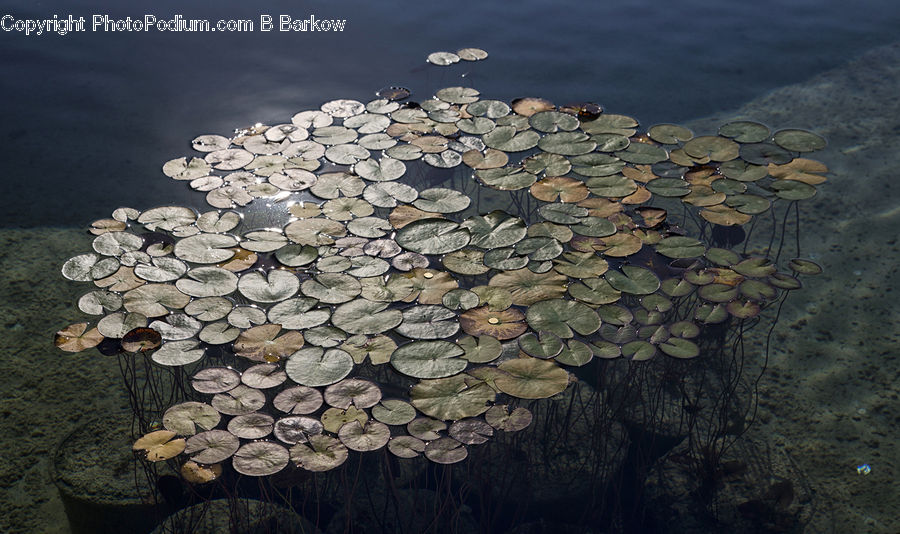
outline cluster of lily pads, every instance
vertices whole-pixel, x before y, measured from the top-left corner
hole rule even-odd
[[[78,308],[100,320],[70,325],[57,334],[56,346],[75,353],[111,341],[127,352],[145,352],[160,366],[189,366],[197,399],[172,406],[161,417],[164,429],[147,433],[133,445],[152,462],[181,456],[184,476],[197,483],[217,478],[226,460],[242,475],[272,476],[290,463],[313,472],[334,469],[353,451],[388,450],[401,458],[423,455],[438,464],[463,461],[470,446],[486,442],[497,431],[520,431],[532,418],[520,400],[548,398],[563,392],[574,378],[568,370],[598,359],[696,358],[701,354],[697,341],[705,325],[753,318],[784,291],[801,287],[795,273],[818,273],[815,263],[794,258],[783,273],[767,258],[711,247],[669,225],[667,209],[652,204],[658,198],[678,201],[712,225],[743,225],[781,199],[793,201],[812,197],[827,168],[798,154],[823,147],[820,136],[794,128],[773,133],[763,124],[745,121],[726,123],[715,135],[697,136],[679,125],[656,125],[640,135],[634,118],[606,113],[591,103],[559,107],[544,99],[485,100],[471,87],[448,87],[419,103],[408,102],[409,90],[384,89],[368,104],[343,98],[294,115],[289,123],[243,129],[231,136],[201,135],[192,142],[201,156],[175,158],[162,166],[165,175],[206,193],[210,212],[171,205],[142,211],[122,207],[91,226],[93,251],[70,258],[61,268],[65,278],[97,286],[79,299]],[[416,184],[411,169],[463,169],[465,181],[506,195],[508,209],[480,213],[471,196],[455,189]],[[261,201],[288,221],[277,227],[246,227],[242,207]],[[385,385],[357,374],[363,365],[389,370],[413,387],[384,397]],[[210,347],[224,347],[244,364],[224,367],[207,356]]]

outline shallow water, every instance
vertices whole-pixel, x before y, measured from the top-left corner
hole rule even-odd
[[[21,32],[0,32],[0,98],[5,129],[3,198],[10,199],[0,213],[0,226],[82,225],[122,205],[144,208],[169,202],[188,202],[186,189],[170,183],[159,172],[162,163],[189,150],[188,140],[201,133],[228,133],[237,127],[285,118],[334,98],[368,99],[381,87],[400,84],[415,90],[414,98],[427,98],[436,87],[473,82],[486,96],[507,100],[521,96],[541,96],[559,103],[588,100],[603,104],[610,111],[632,115],[646,124],[683,121],[733,108],[773,88],[801,80],[840,63],[873,46],[892,40],[900,21],[900,5],[889,0],[840,1],[828,0],[738,2],[622,0],[603,2],[519,2],[514,5],[465,1],[448,3],[315,2],[299,7],[295,2],[275,2],[264,8],[252,3],[230,1],[191,6],[175,1],[118,3],[55,1],[2,3],[2,12],[18,19],[75,16],[107,14],[113,19],[151,14],[160,19],[248,19],[257,23],[254,31],[242,33],[80,32],[25,37]],[[263,14],[347,20],[343,33],[262,32],[258,23]],[[492,55],[486,63],[440,68],[425,65],[425,56],[432,51],[456,49],[467,46],[482,47]]]
[[[122,205],[144,208],[167,203],[201,205],[184,185],[167,179],[159,170],[165,160],[191,153],[189,140],[200,133],[225,133],[256,122],[284,122],[295,112],[341,96],[367,101],[381,86],[405,85],[421,100],[447,85],[475,85],[486,98],[508,99],[529,94],[560,102],[595,100],[612,112],[635,116],[645,124],[676,122],[727,112],[778,87],[805,80],[894,38],[900,11],[894,2],[769,2],[726,6],[702,1],[670,2],[664,9],[649,1],[547,7],[536,2],[521,2],[516,9],[455,1],[452,7],[345,3],[337,7],[325,3],[299,8],[285,1],[263,9],[230,1],[196,9],[168,1],[127,8],[61,1],[2,7],[19,18],[109,13],[112,17],[141,16],[258,20],[261,14],[347,19],[347,31],[341,34],[283,33],[79,33],[30,37],[10,32],[0,32],[0,94],[7,133],[7,173],[1,181],[7,204],[0,218],[3,234],[3,386],[15,392],[2,403],[3,433],[21,438],[10,442],[0,477],[5,493],[3,526],[13,531],[66,531],[62,509],[46,474],[46,458],[84,413],[126,407],[126,398],[107,393],[120,387],[116,366],[94,355],[64,356],[46,349],[55,329],[80,317],[72,302],[84,286],[61,282],[57,269],[62,260],[87,249],[83,226]],[[811,531],[889,531],[896,524],[890,505],[899,501],[893,482],[891,404],[896,402],[897,329],[883,326],[879,317],[895,317],[887,290],[897,283],[896,248],[881,247],[896,226],[896,200],[885,184],[895,168],[884,150],[893,145],[889,122],[861,103],[857,122],[852,111],[859,87],[883,81],[877,56],[851,76],[860,82],[832,100],[848,107],[815,107],[817,96],[840,84],[838,75],[740,111],[774,126],[816,127],[833,142],[823,157],[835,173],[806,213],[804,248],[826,265],[826,274],[791,299],[776,337],[774,373],[763,378],[762,416],[752,438],[775,444],[775,455],[789,452],[796,471],[778,473],[796,482],[798,500],[807,495],[803,482],[817,492]],[[424,64],[427,52],[478,45],[492,54],[486,62],[441,68]],[[863,96],[884,104],[889,87]],[[848,325],[847,310],[862,303],[865,310]],[[854,207],[853,215],[833,208],[837,197]],[[858,475],[855,466],[869,462],[872,475]],[[895,53],[883,59],[892,69],[900,65]],[[860,206],[878,206],[870,220]]]

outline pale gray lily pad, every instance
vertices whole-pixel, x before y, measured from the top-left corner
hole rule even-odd
[[[442,437],[428,443],[425,448],[424,453],[427,458],[433,462],[441,464],[451,464],[459,462],[463,460],[469,455],[465,445],[454,439],[449,437]]]
[[[365,105],[358,101],[350,99],[337,99],[326,102],[319,108],[324,112],[334,117],[343,118],[347,118],[362,113],[365,109]]]
[[[193,435],[187,439],[184,453],[190,455],[192,460],[196,462],[209,465],[221,462],[229,458],[238,450],[240,443],[239,438],[227,431],[223,430],[210,430]]]
[[[188,271],[185,276],[175,282],[175,287],[184,294],[196,297],[221,297],[232,293],[238,288],[238,277],[230,271],[217,267],[198,267]],[[221,301],[217,301],[220,309],[224,312],[224,305]]]
[[[375,206],[385,208],[392,208],[397,206],[399,202],[406,203],[412,203],[418,196],[418,191],[408,185],[397,182],[387,182],[383,183],[377,183],[367,186],[363,193],[363,198]]]
[[[233,369],[225,367],[209,367],[200,370],[192,377],[191,382],[193,389],[201,393],[214,394],[224,392],[234,388],[241,383],[241,377],[239,373]]]
[[[405,226],[398,231],[395,240],[404,249],[423,254],[444,254],[461,249],[469,243],[470,237],[469,232],[453,221],[442,219],[421,219]]]
[[[467,418],[453,422],[449,427],[448,432],[452,438],[466,445],[475,445],[487,442],[493,435],[493,428],[482,419],[474,418]]]
[[[167,429],[179,435],[190,436],[202,431],[210,430],[217,426],[221,418],[220,414],[210,405],[198,402],[183,402],[167,409],[162,418],[163,426]]]
[[[194,157],[189,161],[184,157],[180,157],[166,162],[163,166],[162,170],[165,175],[176,180],[191,180],[209,175],[211,168],[209,164],[203,159]]]
[[[221,234],[200,234],[181,239],[175,245],[174,252],[175,256],[185,261],[204,264],[218,263],[226,261],[233,257],[234,251],[229,248],[238,246],[238,240],[232,236]]]
[[[476,89],[469,87],[449,87],[438,90],[434,95],[439,99],[452,104],[467,104],[477,101],[479,93]]]
[[[273,363],[262,363],[250,367],[243,372],[241,376],[241,382],[249,387],[260,389],[267,389],[281,385],[288,378],[281,366]]]
[[[510,432],[522,430],[530,425],[532,420],[532,415],[530,411],[523,407],[517,407],[510,413],[508,405],[494,405],[487,410],[484,415],[485,421],[491,426],[496,429]]]
[[[188,269],[187,265],[175,258],[167,257],[159,257],[151,259],[152,264],[140,263],[134,266],[134,274],[139,277],[150,282],[166,282],[176,280],[186,273]]]
[[[266,320],[266,312],[259,308],[254,306],[236,306],[227,316],[228,323],[239,328],[247,328],[264,323]]]
[[[350,378],[338,382],[327,387],[324,393],[324,400],[331,406],[345,410],[352,405],[360,409],[369,408],[377,404],[381,399],[382,395],[381,391],[375,383],[367,380],[356,378]]]
[[[198,348],[199,342],[200,341],[190,339],[178,341],[169,341],[163,344],[163,346],[154,352],[151,357],[153,361],[161,365],[174,367],[187,365],[198,361],[205,355],[205,348]]]
[[[64,277],[70,280],[85,282],[103,278],[111,275],[117,271],[120,265],[118,260],[114,258],[102,258],[96,254],[90,253],[75,256],[66,261],[61,270]]]
[[[259,477],[273,475],[286,467],[290,460],[290,455],[287,449],[276,443],[269,441],[255,441],[246,444],[236,451],[232,459],[232,464],[235,470],[243,475]]]
[[[296,386],[284,390],[277,394],[273,400],[273,404],[279,411],[297,415],[302,415],[312,413],[319,409],[323,403],[323,398],[321,393],[316,389],[305,386]]]
[[[178,227],[192,224],[196,221],[197,217],[195,212],[189,208],[177,206],[163,206],[142,212],[136,221],[142,224],[149,230],[153,231],[160,230],[164,230],[171,231]]]
[[[335,383],[347,376],[353,368],[354,363],[351,356],[345,351],[338,349],[330,349],[326,351],[319,347],[309,347],[300,350],[291,355],[285,366],[288,377],[301,385],[312,387],[326,386]]]
[[[317,299],[322,302],[332,304],[337,304],[349,301],[361,293],[361,288],[360,282],[352,276],[342,273],[321,273],[313,279],[304,281],[300,287],[304,295]]]
[[[337,327],[351,334],[375,334],[387,331],[397,326],[402,320],[402,311],[394,309],[387,309],[388,303],[371,301],[366,299],[357,299],[337,307],[332,316],[332,323]]]
[[[469,231],[471,237],[470,245],[489,250],[495,248],[512,246],[526,236],[527,228],[523,220],[500,210],[497,210],[482,216],[474,216],[464,220],[461,226]]]
[[[100,320],[97,325],[98,331],[105,337],[110,338],[119,339],[135,328],[147,326],[147,317],[139,313],[133,313],[118,312],[109,314]]]
[[[228,432],[240,438],[253,440],[262,438],[272,433],[274,426],[274,418],[267,414],[257,412],[248,414],[236,416],[231,419],[227,426]]]
[[[296,276],[290,272],[279,270],[272,270],[267,273],[255,272],[247,273],[241,276],[238,282],[238,291],[248,299],[258,302],[270,303],[282,301],[294,295],[300,287],[300,282]]]
[[[110,232],[102,234],[96,237],[92,244],[92,248],[98,253],[105,256],[120,256],[125,253],[135,251],[141,248],[143,244],[143,240],[140,236],[123,231],[121,232]]]
[[[274,427],[274,434],[276,438],[285,443],[293,445],[299,443],[304,443],[308,441],[310,436],[318,435],[322,433],[324,429],[323,425],[318,419],[311,417],[299,415],[295,415],[282,418],[276,421]]]
[[[450,52],[433,52],[427,56],[427,62],[439,66],[447,66],[459,62],[460,58],[457,54]]]
[[[341,442],[349,449],[361,452],[366,452],[380,449],[386,445],[390,439],[390,429],[383,423],[376,421],[369,421],[363,425],[358,421],[352,421],[342,425],[338,432],[338,436]]]
[[[227,415],[241,415],[251,413],[256,411],[263,407],[266,399],[264,393],[256,389],[248,387],[244,385],[239,385],[232,389],[225,392],[215,394],[211,400],[210,404],[219,412]]]
[[[270,322],[281,325],[284,329],[303,330],[321,325],[327,322],[331,315],[330,309],[324,308],[313,309],[318,300],[311,298],[300,297],[285,300],[270,308],[267,317]]]
[[[155,320],[148,327],[158,332],[164,341],[183,340],[193,337],[198,334],[203,327],[201,322],[183,313],[170,313],[164,317],[164,320]]]
[[[231,149],[225,149],[209,152],[204,158],[207,163],[217,170],[223,170],[227,171],[240,169],[251,162],[254,158],[253,154],[247,150],[236,148]]]
[[[318,472],[328,471],[337,467],[344,463],[348,456],[348,450],[338,439],[322,434],[309,436],[308,442],[298,444],[290,449],[290,459],[300,467],[309,471]]]
[[[387,445],[390,452],[396,456],[402,458],[416,458],[424,452],[426,445],[425,441],[413,436],[402,435],[392,437]]]
[[[441,213],[452,213],[461,211],[468,207],[471,201],[469,197],[462,193],[453,189],[441,188],[432,188],[421,191],[418,198],[413,203],[414,206],[422,211]]]
[[[122,306],[123,302],[122,296],[113,292],[102,290],[95,290],[87,293],[81,296],[78,301],[78,307],[82,312],[93,315],[100,315],[119,310]]]

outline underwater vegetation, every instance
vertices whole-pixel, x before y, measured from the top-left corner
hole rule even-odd
[[[812,132],[745,121],[725,123],[715,134],[699,135],[672,123],[641,130],[637,121],[587,102],[561,106],[540,98],[521,98],[509,103],[485,98],[473,87],[447,87],[416,103],[407,89],[392,86],[367,103],[341,98],[295,114],[288,123],[241,128],[231,136],[204,134],[191,141],[195,153],[165,162],[162,173],[205,194],[211,211],[169,205],[141,211],[123,207],[91,225],[92,251],[70,258],[61,268],[65,278],[95,286],[78,300],[79,310],[98,319],[60,329],[54,343],[69,353],[93,349],[118,358],[139,430],[133,446],[152,481],[174,476],[196,502],[225,494],[234,498],[248,478],[259,482],[249,494],[299,509],[286,487],[340,502],[341,497],[311,474],[369,466],[366,454],[381,459],[385,474],[375,501],[391,494],[401,508],[412,488],[433,490],[454,503],[431,508],[454,518],[452,530],[508,528],[530,517],[523,502],[555,503],[571,495],[586,496],[566,522],[624,529],[639,504],[614,493],[638,482],[655,459],[687,436],[698,473],[713,484],[722,453],[753,411],[753,395],[743,379],[743,334],[770,314],[820,266],[799,257],[781,262],[790,212],[825,180],[826,166],[801,155],[822,148],[826,141]],[[481,50],[429,55],[435,66],[487,57]],[[367,521],[345,510],[330,512],[347,526]],[[472,463],[465,471],[435,471],[437,466]],[[482,507],[473,511],[466,493],[477,493]]]

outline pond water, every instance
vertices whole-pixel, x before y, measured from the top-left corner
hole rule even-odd
[[[255,122],[282,121],[301,109],[312,109],[333,98],[371,99],[375,90],[388,85],[404,85],[415,91],[413,98],[425,99],[438,87],[472,83],[488,97],[507,100],[521,96],[541,96],[557,102],[596,101],[612,112],[630,114],[646,124],[684,121],[732,108],[771,89],[805,79],[894,37],[900,20],[900,6],[889,0],[840,1],[824,0],[739,2],[620,0],[587,3],[572,1],[550,3],[528,0],[514,4],[460,1],[451,3],[339,2],[273,2],[263,8],[254,3],[227,1],[192,6],[173,1],[121,3],[117,2],[2,2],[2,13],[21,19],[86,17],[87,31],[27,36],[17,31],[0,31],[0,97],[5,128],[2,226],[82,225],[120,205],[144,208],[169,202],[189,203],[187,189],[170,183],[158,172],[163,162],[190,149],[186,141],[201,133],[225,133]],[[253,31],[219,33],[91,31],[92,15],[107,15],[113,20],[142,17],[254,21]],[[344,32],[263,32],[259,24],[263,15],[299,19],[346,19]],[[487,62],[442,68],[425,65],[428,52],[478,46],[492,54]]]

